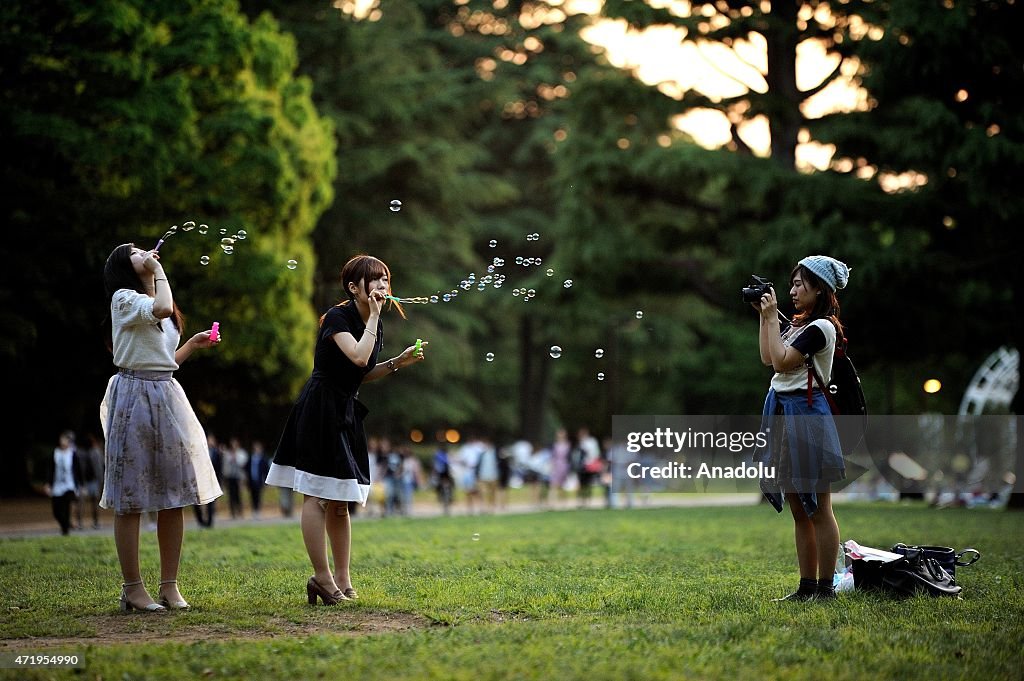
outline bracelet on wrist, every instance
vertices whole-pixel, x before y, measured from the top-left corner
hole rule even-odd
[[[393,373],[397,372],[399,369],[394,359],[389,359],[386,363],[386,365],[391,371]]]

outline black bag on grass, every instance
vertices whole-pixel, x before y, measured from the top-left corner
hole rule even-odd
[[[923,552],[918,551],[892,561],[886,562],[863,560],[853,560],[852,567],[856,589],[875,589],[900,597],[913,596],[919,594],[958,597],[962,588],[955,584],[953,578],[935,559],[924,557]]]
[[[907,556],[915,556],[919,554],[928,559],[933,559],[953,578],[954,584],[956,577],[955,572],[957,567],[964,567],[972,565],[980,559],[980,552],[973,548],[968,548],[957,553],[952,547],[932,546],[908,546],[902,543],[898,543],[891,548],[891,552]]]

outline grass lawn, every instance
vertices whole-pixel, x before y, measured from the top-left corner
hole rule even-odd
[[[768,507],[569,511],[518,515],[356,521],[354,528],[354,580],[361,600],[333,608],[306,606],[304,584],[311,573],[295,523],[187,531],[179,583],[193,611],[159,616],[118,613],[119,573],[111,536],[74,536],[0,540],[0,653],[69,652],[85,657],[85,670],[1,670],[0,678],[177,679],[203,678],[308,679],[321,678],[580,679],[1007,679],[1024,677],[1024,515],[985,510],[933,510],[918,506],[838,505],[842,538],[885,549],[897,541],[978,548],[983,559],[957,574],[965,590],[963,600],[919,598],[899,601],[868,593],[845,594],[835,603],[774,604],[769,599],[789,592],[797,582],[790,516],[776,514]],[[143,533],[143,573],[154,594],[158,580],[155,535]]]

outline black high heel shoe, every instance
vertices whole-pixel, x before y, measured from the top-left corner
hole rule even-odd
[[[323,588],[315,579],[315,577],[310,577],[306,585],[307,597],[309,605],[316,605],[318,595],[324,605],[328,606],[333,605],[345,600],[349,600],[341,590],[339,589],[332,593]]]

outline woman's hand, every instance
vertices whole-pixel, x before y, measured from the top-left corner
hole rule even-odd
[[[154,274],[163,271],[162,265],[159,261],[159,253],[155,250],[151,250],[143,255],[143,268]]]
[[[188,342],[197,348],[208,348],[218,345],[223,339],[223,334],[221,333],[215,341],[211,340],[211,331],[209,329],[198,333],[191,337]]]
[[[762,296],[760,302],[760,312],[765,321],[778,320],[778,302],[773,288],[769,288],[767,293]]]
[[[383,304],[386,299],[386,295],[383,291],[375,290],[370,292],[368,299],[368,303],[371,315],[376,315],[379,317]]]
[[[424,348],[428,345],[428,341],[421,341],[419,350],[417,351],[415,345],[407,347],[399,356],[396,361],[399,365],[406,366],[413,363],[422,361],[425,359]]]

